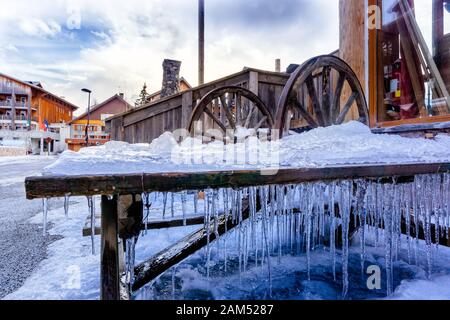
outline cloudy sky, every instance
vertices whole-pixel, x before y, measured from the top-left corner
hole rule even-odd
[[[165,57],[183,61],[181,73],[192,85],[197,85],[197,0],[39,0],[0,0],[1,7],[0,16],[0,71],[23,80],[41,81],[45,88],[80,106],[81,111],[85,110],[86,101],[80,89],[86,87],[92,88],[94,99],[99,102],[118,92],[124,92],[128,101],[133,102],[145,81],[151,92],[160,90],[162,71],[161,63]],[[283,69],[290,63],[299,63],[313,55],[331,52],[338,48],[338,0],[206,0],[206,82],[239,71],[245,66],[273,70],[275,58],[281,58]]]

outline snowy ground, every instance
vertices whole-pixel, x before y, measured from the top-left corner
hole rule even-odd
[[[39,174],[42,169],[57,159],[53,157],[22,156],[24,157],[0,157],[0,275],[0,298],[20,287],[24,281],[33,271],[42,259],[46,258],[46,246],[55,238],[51,237],[44,238],[38,225],[28,223],[28,219],[38,214],[41,210],[42,202],[38,200],[29,201],[25,200],[24,180],[26,176]],[[60,205],[55,201],[55,206]]]

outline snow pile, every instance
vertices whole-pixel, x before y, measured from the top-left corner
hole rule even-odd
[[[150,144],[130,144],[123,142],[112,141],[100,146],[85,148],[76,153],[69,151],[64,152],[58,161],[44,170],[44,174],[57,174],[61,175],[84,174],[130,173],[201,170],[277,167],[313,167],[329,165],[356,164],[433,162],[450,162],[450,136],[440,135],[434,140],[418,138],[409,138],[393,135],[374,135],[366,125],[354,121],[342,125],[316,129],[302,134],[295,134],[276,141],[262,141],[253,136],[249,136],[241,143],[225,145],[218,140],[205,145],[198,139],[188,137],[178,144],[171,133],[166,132]]]

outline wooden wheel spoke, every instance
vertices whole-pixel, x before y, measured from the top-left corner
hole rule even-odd
[[[335,124],[340,110],[340,100],[342,92],[345,82],[346,78],[344,73],[340,72],[336,87],[332,104],[330,112],[330,118],[333,124]]]
[[[235,122],[234,121],[233,116],[230,110],[229,105],[226,101],[225,97],[224,96],[220,96],[220,98],[219,98],[221,102],[223,110],[224,110],[226,118],[228,119],[229,124],[231,127],[231,128],[235,130],[236,128]]]
[[[236,110],[235,108],[236,122],[237,126],[241,126],[242,122],[241,116],[241,109],[242,105],[241,100],[241,95],[238,93],[237,92],[235,98]]]
[[[254,129],[257,131],[257,130],[261,128],[261,127],[267,120],[267,116],[264,116],[259,122]]]
[[[297,99],[293,99],[292,102],[293,106],[297,108],[301,115],[308,123],[312,128],[316,128],[320,126],[318,124],[311,115],[306,111],[302,105]]]
[[[322,113],[321,107],[318,99],[316,87],[315,88],[313,77],[310,75],[306,80],[307,89],[310,97],[311,98],[314,112],[316,115],[317,120],[320,126],[324,126],[325,124]]]
[[[213,113],[210,109],[206,107],[204,110],[207,115],[225,132],[227,131],[227,130],[225,126]]]
[[[253,105],[249,111],[249,112],[246,118],[244,125],[245,129],[246,127],[247,129],[250,124],[251,120],[253,116],[253,115],[257,113],[258,109]]]
[[[339,115],[336,120],[336,124],[342,124],[345,119],[345,118],[352,106],[355,100],[356,100],[357,94],[356,92],[353,92],[351,96],[348,99],[343,109]]]
[[[326,125],[331,125],[332,123],[329,112],[330,108],[331,84],[331,77],[330,79],[331,67],[329,66],[324,66],[322,72],[322,110],[323,119]]]

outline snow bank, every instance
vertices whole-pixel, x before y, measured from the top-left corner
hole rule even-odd
[[[65,151],[57,162],[44,169],[44,174],[68,175],[75,174],[96,174],[157,172],[177,171],[275,167],[313,167],[329,165],[356,164],[431,162],[450,162],[450,136],[440,135],[434,140],[418,138],[409,138],[393,135],[383,135],[373,134],[368,127],[358,122],[353,121],[342,125],[316,129],[306,133],[289,136],[277,141],[260,141],[255,136],[247,137],[244,142],[233,145],[226,145],[218,141],[203,145],[199,139],[187,138],[179,145],[171,133],[166,132],[150,144],[130,144],[123,142],[111,141],[102,146],[83,148],[79,152]]]

